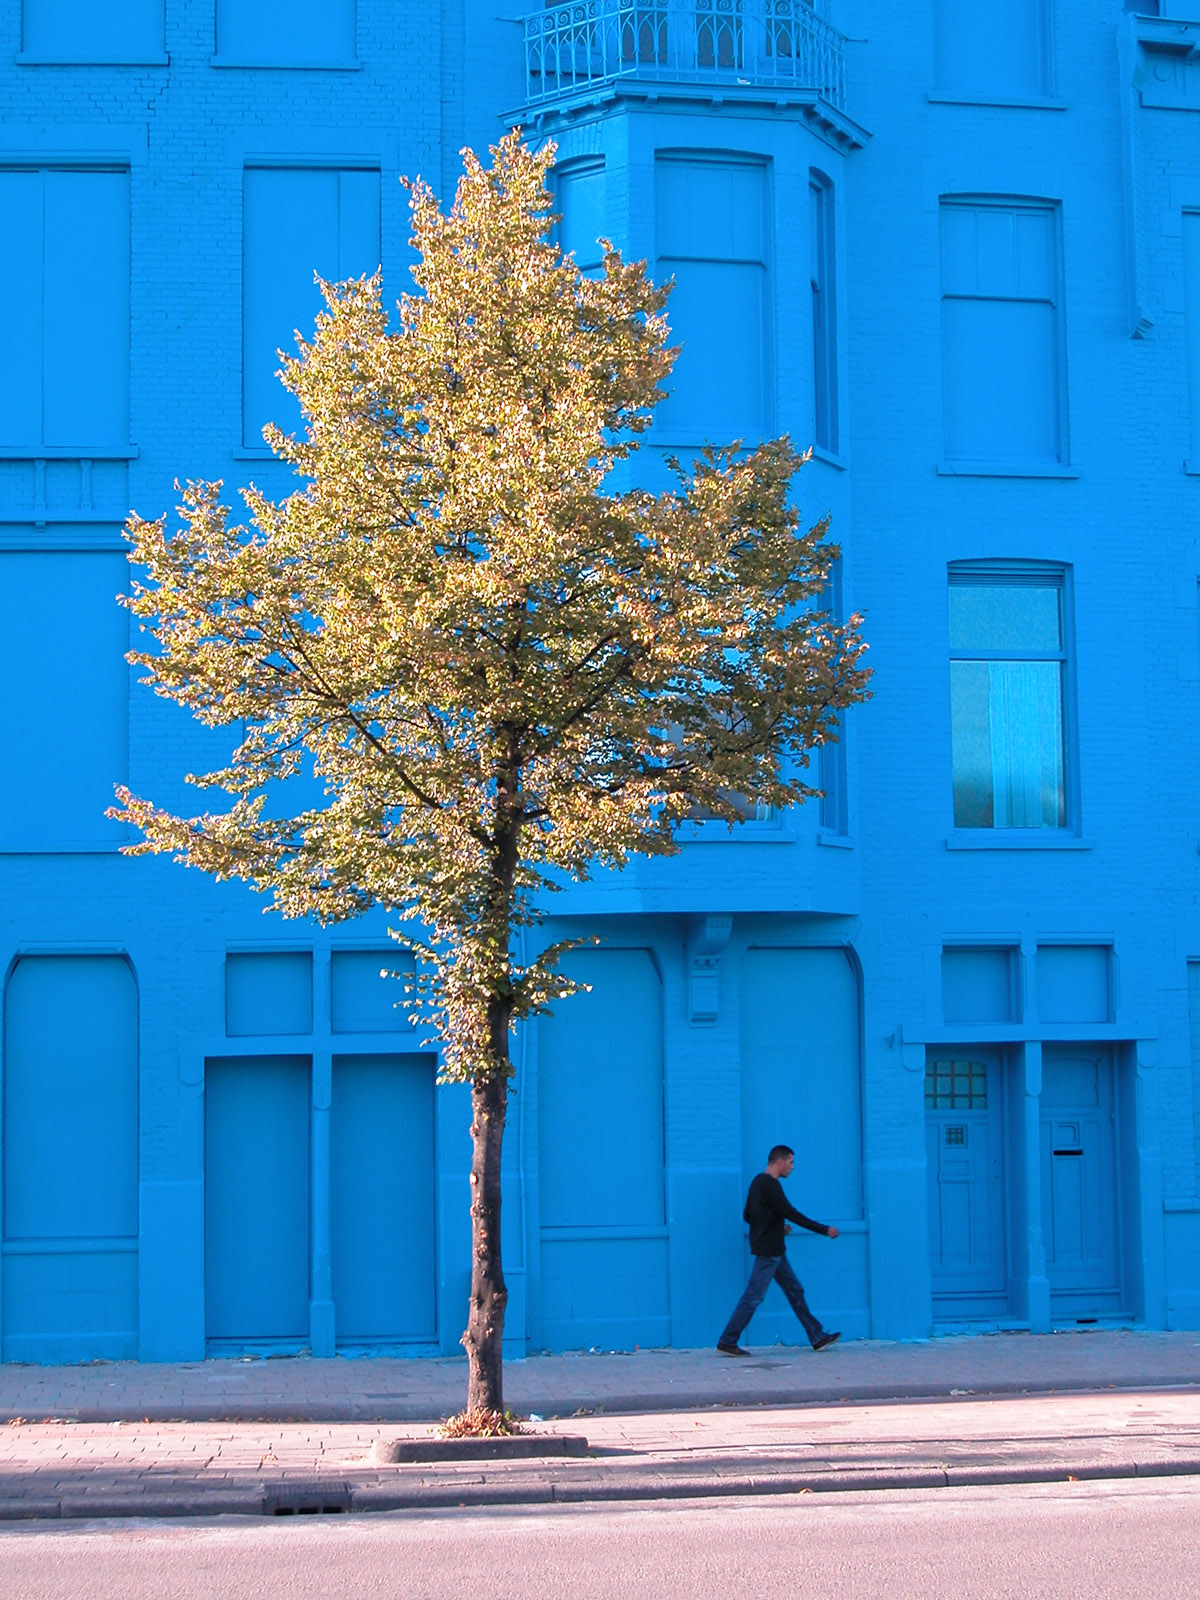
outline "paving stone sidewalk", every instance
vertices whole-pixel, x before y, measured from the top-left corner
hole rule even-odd
[[[1108,1331],[965,1337],[908,1345],[861,1341],[821,1354],[780,1347],[734,1361],[706,1351],[538,1356],[506,1365],[506,1396],[516,1409],[537,1414],[532,1431],[586,1434],[590,1452],[583,1458],[378,1465],[371,1453],[379,1440],[431,1439],[433,1421],[461,1405],[466,1387],[464,1362],[394,1360],[217,1362],[176,1366],[0,1367],[0,1518],[310,1513],[789,1492],[1200,1473],[1200,1335]]]

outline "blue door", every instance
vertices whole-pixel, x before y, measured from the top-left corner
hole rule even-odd
[[[5,991],[3,1101],[3,1232],[0,1267],[4,1359],[42,1362],[131,1358],[138,1353],[138,997],[132,969],[119,955],[23,956],[13,967]]]
[[[1002,1316],[1008,1311],[1004,1137],[1003,1070],[997,1053],[966,1049],[941,1053],[927,1062],[925,1088],[928,1207],[934,1320]]]
[[[429,1056],[390,1055],[334,1057],[331,1138],[332,1271],[338,1343],[432,1342],[436,1336],[435,1291],[434,1097],[435,1059]]]
[[[540,1025],[538,1072],[540,1259],[540,1327],[534,1335],[545,1348],[664,1346],[671,1341],[665,1196],[662,984],[651,953],[644,949],[608,949],[575,953],[564,964],[564,970],[591,987],[561,1003]]]
[[[310,1147],[311,1066],[307,1057],[247,1057],[207,1060],[205,1071],[205,1315],[207,1340],[243,1345],[268,1344],[291,1349],[307,1343],[309,1335]]]
[[[862,1138],[858,980],[846,951],[839,947],[749,948],[742,963],[740,1007],[741,1196],[764,1166],[771,1146],[783,1142],[795,1150],[795,1173],[785,1186],[792,1203],[803,1213],[845,1229],[836,1249],[799,1228],[786,1245],[792,1265],[804,1284],[811,1305],[829,1325],[855,1335],[868,1332],[865,1235],[853,1226],[863,1217]],[[780,1291],[772,1287],[750,1330],[754,1343],[804,1341],[803,1331]],[[742,1273],[750,1267],[748,1235],[743,1232]]]
[[[1042,1216],[1052,1313],[1059,1316],[1089,1318],[1121,1310],[1113,1065],[1110,1051],[1097,1046],[1044,1046],[1040,1126]]]

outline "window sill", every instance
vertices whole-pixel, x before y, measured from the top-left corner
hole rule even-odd
[[[995,477],[1066,479],[1079,479],[1078,469],[1059,463],[1013,462],[976,460],[940,461],[936,467],[937,474],[942,476]]]
[[[72,551],[107,551],[127,553],[128,547],[122,532],[129,511],[115,510],[111,513],[56,512],[39,516],[27,509],[9,510],[0,505],[0,550],[23,552]]]
[[[811,450],[813,459],[826,464],[839,471],[846,471],[849,467],[849,462],[843,455],[813,444]]]
[[[665,428],[644,441],[649,445],[668,452],[683,450],[702,450],[706,448],[717,450],[726,447],[731,441],[731,437],[719,438],[710,433],[682,428]],[[746,454],[756,449],[772,436],[765,432],[758,435],[743,435],[740,440],[740,454]]]
[[[678,837],[682,845],[703,844],[729,845],[734,844],[789,844],[795,842],[793,833],[778,822],[758,822],[750,821],[728,825],[720,820],[704,823],[689,823],[682,825]]]
[[[835,833],[828,830],[818,829],[816,836],[816,842],[818,846],[852,851],[855,847],[855,841],[847,835]]]
[[[133,460],[139,456],[139,446],[87,445],[0,444],[0,460]]]
[[[208,63],[214,68],[240,70],[345,72],[362,70],[362,62],[356,59],[318,62],[294,62],[274,60],[251,60],[218,54],[214,54]]]
[[[1049,829],[1024,830],[1018,829],[981,829],[956,831],[946,837],[945,845],[948,850],[1091,850],[1091,842],[1076,835]]]
[[[1200,458],[1192,458],[1184,460],[1184,470],[1187,475],[1191,475],[1200,476]]]
[[[22,52],[18,52],[14,57],[15,65],[24,66],[135,68],[168,67],[171,60],[167,54],[104,58],[97,57],[82,59],[73,55],[56,56]]]
[[[1058,97],[1033,95],[1014,96],[974,93],[966,91],[934,91],[927,92],[928,103],[1015,109],[1066,111],[1069,107],[1067,102]]]
[[[59,856],[79,856],[114,857],[121,852],[123,841],[119,839],[110,843],[65,840],[48,843],[37,843],[26,841],[0,842],[0,857],[12,857],[45,858]]]

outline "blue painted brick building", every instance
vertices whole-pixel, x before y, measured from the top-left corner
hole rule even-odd
[[[557,143],[562,239],[589,268],[601,233],[676,282],[671,314],[682,353],[643,468],[712,440],[789,433],[814,452],[797,491],[810,520],[829,510],[842,551],[836,603],[866,612],[876,692],[819,760],[824,799],[736,830],[697,823],[676,860],[639,863],[562,897],[547,934],[598,933],[603,945],[572,958],[592,989],[522,1036],[506,1152],[505,1243],[511,1349],[711,1343],[746,1270],[742,1190],[777,1139],[797,1149],[792,1198],[842,1237],[795,1237],[791,1255],[823,1320],[853,1336],[922,1337],[939,1328],[1119,1321],[1200,1327],[1200,926],[1195,795],[1200,784],[1200,0],[1127,10],[1116,0],[907,0],[595,0],[412,5],[370,0],[24,0],[0,21],[0,300],[7,313],[0,391],[0,975],[3,997],[0,1355],[9,1360],[176,1359],[237,1350],[454,1350],[468,1284],[467,1104],[395,1009],[378,968],[397,959],[381,916],[329,930],[266,918],[254,897],[158,861],[123,859],[121,830],[103,816],[114,783],[186,807],[182,775],[220,759],[219,741],[137,686],[128,665],[123,518],[170,508],[177,474],[288,492],[288,477],[260,443],[265,420],[294,425],[273,355],[314,314],[313,270],[333,279],[376,269],[399,294],[408,260],[402,172],[450,191],[463,143],[483,148],[514,122]],[[798,1337],[782,1298],[759,1313],[754,1338]]]

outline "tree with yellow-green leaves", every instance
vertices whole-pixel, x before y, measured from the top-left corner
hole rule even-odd
[[[472,1274],[466,1333],[471,1417],[503,1412],[501,1345],[506,1299],[500,1252],[500,1167],[513,1027],[573,992],[559,965],[564,943],[520,960],[518,932],[541,922],[551,893],[634,855],[676,852],[680,825],[698,813],[740,823],[746,794],[777,808],[811,797],[805,753],[834,735],[839,711],[868,694],[858,616],[842,623],[819,606],[835,551],[824,522],[804,531],[788,496],[800,459],[787,440],[707,451],[663,493],[634,488],[631,464],[671,372],[666,290],[606,244],[602,274],[587,278],[556,245],[547,179],[553,148],[532,152],[512,133],[485,167],[469,152],[453,206],[445,215],[422,183],[411,185],[416,281],[390,329],[378,277],[324,287],[327,308],[282,372],[305,415],[304,437],[264,434],[301,482],[281,503],[247,491],[248,526],[232,522],[218,483],[188,483],[178,527],[131,517],[132,609],[153,647],[133,654],[154,690],[241,737],[226,767],[188,780],[223,794],[221,809],[179,818],[120,788],[116,813],[141,831],[129,853],[158,852],[266,893],[283,915],[333,922],[382,906],[419,962],[415,1012],[440,1043],[442,1077],[472,1086]],[[323,783],[323,803],[282,816],[278,798],[304,766]]]

